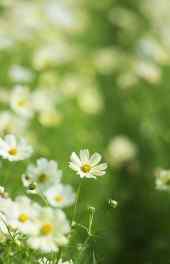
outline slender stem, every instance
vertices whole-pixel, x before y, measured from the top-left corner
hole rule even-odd
[[[76,198],[75,205],[73,211],[72,221],[71,224],[73,228],[74,224],[74,223],[76,219],[77,212],[79,199],[80,198],[80,194],[81,188],[82,180],[80,180],[79,186],[78,186],[76,194]]]

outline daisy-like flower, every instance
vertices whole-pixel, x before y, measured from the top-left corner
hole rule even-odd
[[[34,192],[35,191],[43,191],[48,189],[49,187],[50,186],[59,182],[62,175],[62,171],[58,169],[58,165],[56,161],[50,160],[50,161],[45,158],[41,158],[37,160],[36,165],[29,165],[26,172],[22,177],[22,181],[24,186],[25,187],[30,191]]]
[[[156,189],[161,190],[166,190],[164,191],[168,190],[169,192],[170,188],[170,170],[168,170],[160,169],[156,171]]]
[[[73,264],[73,261],[71,260],[62,262],[64,261],[61,259],[59,259],[58,264]]]
[[[40,210],[40,206],[37,204],[32,202],[28,197],[24,196],[20,196],[16,198],[15,202],[12,202],[11,206],[8,207],[5,211],[6,220],[9,227],[14,230],[17,230],[22,233],[28,235],[32,235],[36,233],[37,231],[38,226],[35,221],[38,216],[39,210]]]
[[[10,100],[10,104],[12,109],[19,115],[25,118],[29,118],[33,116],[34,110],[32,103],[32,94],[27,87],[23,86],[16,86],[12,92]]]
[[[22,138],[18,139],[13,135],[11,134],[7,135],[6,135],[4,139],[0,138],[0,156],[5,159],[7,159],[10,161],[15,161],[24,160],[30,157],[33,151],[32,147],[27,143],[25,139]]]
[[[46,191],[48,192],[45,192],[45,195],[50,205],[54,207],[59,207],[61,208],[69,206],[73,204],[75,200],[75,193],[73,191],[72,187],[69,185],[58,184],[58,185],[53,186]]]
[[[71,155],[69,165],[70,168],[77,172],[80,176],[82,178],[86,177],[87,178],[92,178],[96,179],[97,176],[101,176],[105,174],[106,173],[105,171],[107,167],[107,165],[108,164],[104,163],[99,164],[102,158],[102,157],[99,153],[95,153],[90,157],[89,151],[86,149],[82,150],[80,150],[80,155],[78,156],[74,151]]]
[[[40,212],[37,222],[39,226],[37,233],[30,237],[27,242],[30,247],[36,250],[39,250],[45,253],[56,252],[60,246],[65,246],[63,245],[67,244],[68,240],[67,236],[68,236],[70,230],[70,226],[64,213],[64,212],[59,209],[55,210],[51,209],[53,208],[46,207],[41,209]]]

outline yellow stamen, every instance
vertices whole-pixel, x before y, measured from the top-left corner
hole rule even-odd
[[[15,147],[10,149],[9,148],[8,152],[10,155],[15,156],[17,153],[17,149]]]
[[[18,220],[22,223],[26,223],[29,219],[29,218],[28,214],[24,213],[23,213],[19,215]]]
[[[38,178],[38,182],[41,183],[43,183],[47,181],[48,177],[46,174],[40,174]]]
[[[81,168],[81,170],[85,173],[86,173],[90,172],[91,168],[92,167],[88,164],[84,164]]]
[[[62,195],[59,194],[55,196],[55,197],[56,202],[60,202],[59,203],[63,202],[64,198]]]
[[[45,236],[46,236],[52,233],[53,231],[53,225],[49,223],[45,224],[41,227],[40,233]]]

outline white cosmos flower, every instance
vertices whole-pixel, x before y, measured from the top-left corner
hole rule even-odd
[[[41,158],[37,160],[36,165],[34,165],[32,164],[27,167],[27,171],[26,172],[22,177],[23,185],[30,191],[39,191],[43,191],[49,188],[49,186],[50,186],[59,182],[62,175],[62,171],[58,169],[58,165],[56,161],[52,160],[48,160],[45,158]]]
[[[7,159],[11,161],[17,161],[26,159],[30,157],[33,151],[32,147],[27,143],[25,139],[22,138],[18,139],[14,135],[10,134],[8,135],[6,135],[4,139],[0,138],[0,156],[5,159]]]
[[[80,176],[82,178],[86,177],[87,178],[96,178],[96,176],[101,176],[105,174],[106,173],[105,171],[107,167],[107,165],[108,164],[104,163],[99,164],[102,158],[102,157],[99,153],[95,153],[90,157],[89,151],[86,149],[82,150],[80,150],[80,155],[78,156],[74,151],[71,155],[69,165],[70,168],[77,172]]]
[[[21,86],[17,85],[12,92],[10,100],[10,104],[12,109],[18,114],[23,117],[28,118],[32,117],[34,112],[34,111],[32,103],[32,94],[27,87],[23,86]]]
[[[73,191],[72,187],[69,185],[57,184],[59,185],[55,185],[48,189],[45,193],[45,195],[50,205],[56,207],[65,207],[69,206],[73,204],[75,200],[75,193]]]
[[[64,261],[61,259],[59,259],[58,264],[73,264],[73,261],[71,260],[62,262]]]
[[[5,211],[5,214],[8,226],[13,229],[18,231],[24,234],[31,235],[35,234],[37,231],[38,226],[35,221],[38,216],[39,210],[40,210],[40,206],[37,204],[32,202],[28,197],[24,196],[20,196],[16,198],[15,202],[13,202],[11,206],[8,207],[8,210]]]
[[[30,247],[36,250],[39,250],[45,253],[53,252],[58,251],[58,247],[63,246],[68,243],[68,239],[67,237],[70,230],[70,226],[64,213],[64,212],[59,209],[55,210],[51,208],[47,207],[46,208],[42,208],[40,211],[39,217],[37,220],[39,227],[36,234],[30,237],[27,242]]]

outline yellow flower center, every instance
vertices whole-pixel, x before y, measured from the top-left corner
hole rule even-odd
[[[91,168],[92,167],[88,164],[84,164],[81,168],[81,170],[85,173],[86,173],[90,172]]]
[[[49,223],[45,224],[41,227],[40,233],[45,236],[46,236],[52,233],[53,231],[53,225]]]
[[[55,197],[56,202],[60,202],[58,203],[63,202],[64,198],[62,195],[59,194],[55,196]]]
[[[25,213],[23,213],[19,215],[18,220],[22,223],[26,223],[29,219],[29,215]]]
[[[17,103],[17,104],[19,107],[23,107],[27,105],[27,100],[23,98],[24,99],[19,100]]]
[[[15,156],[17,153],[17,149],[15,147],[10,149],[9,148],[8,152],[10,155]]]
[[[48,177],[46,174],[40,174],[38,178],[38,182],[41,183],[45,183],[47,181]]]

